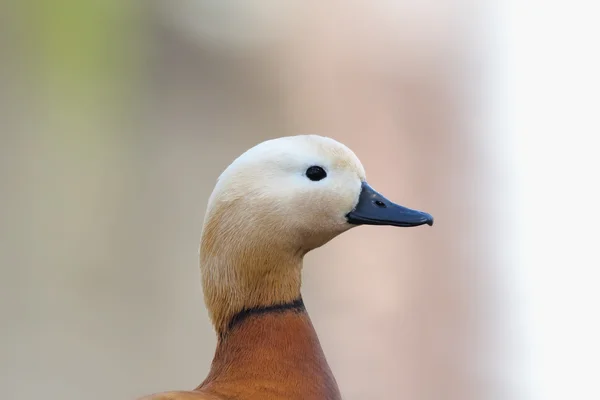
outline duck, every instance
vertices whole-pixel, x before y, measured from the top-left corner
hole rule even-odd
[[[432,226],[434,219],[430,214],[402,206],[387,199],[368,184],[363,166],[353,151],[334,139],[316,135],[298,135],[268,140],[253,147],[234,160],[221,174],[208,201],[201,237],[199,253],[201,276],[205,305],[217,336],[217,346],[208,376],[198,387],[192,390],[159,393],[144,397],[139,400],[341,400],[340,391],[325,356],[301,295],[301,276],[304,255],[324,245],[337,236],[357,226],[368,225],[403,227]]]

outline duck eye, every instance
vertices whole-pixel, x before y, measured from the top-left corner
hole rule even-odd
[[[306,171],[306,175],[310,180],[315,181],[319,181],[325,178],[327,175],[326,171],[321,167],[317,166],[310,166]]]

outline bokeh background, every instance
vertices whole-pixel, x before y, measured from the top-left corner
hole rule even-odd
[[[263,139],[314,132],[343,141],[361,157],[372,185],[398,202],[433,213],[437,221],[433,229],[359,228],[349,232],[306,257],[303,295],[344,399],[599,399],[596,380],[600,368],[597,234],[599,165],[597,159],[599,66],[595,6],[583,1],[530,2],[420,1],[274,1],[160,0],[44,1],[0,1],[0,386],[4,397],[14,399],[131,399],[156,391],[196,388],[207,373],[216,342],[202,299],[197,252],[205,206],[217,176],[238,155]]]

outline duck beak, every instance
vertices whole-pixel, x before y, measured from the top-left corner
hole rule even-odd
[[[358,203],[353,211],[347,214],[346,218],[350,224],[359,225],[386,225],[404,227],[408,227],[419,226],[425,224],[432,226],[434,219],[430,214],[401,206],[390,201],[376,191],[365,182],[363,182],[361,192]]]

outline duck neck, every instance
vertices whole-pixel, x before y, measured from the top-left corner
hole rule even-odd
[[[247,213],[248,205],[230,201],[210,203],[204,226],[200,247],[200,262],[205,303],[218,336],[218,345],[209,375],[199,389],[228,398],[265,399],[317,399],[336,400],[340,398],[337,386],[325,359],[315,331],[303,304],[300,292],[303,258],[307,251],[325,242],[322,237],[282,228],[280,219],[270,219],[270,213]]]
[[[303,253],[277,245],[276,243],[260,244],[240,240],[235,243],[222,242],[209,244],[203,241],[201,249],[201,268],[205,302],[215,329],[220,338],[226,335],[234,318],[244,311],[292,303],[300,298],[301,276]]]
[[[220,336],[216,352],[209,375],[198,389],[210,393],[228,398],[269,399],[313,399],[336,400],[341,398],[336,382],[327,363],[316,334],[301,298],[294,301],[277,305],[247,309],[235,315],[231,322],[225,335]]]

